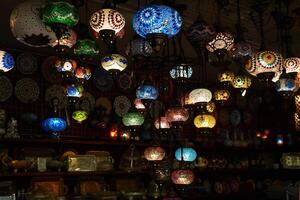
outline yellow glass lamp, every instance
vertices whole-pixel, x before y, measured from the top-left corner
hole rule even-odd
[[[216,120],[214,116],[209,114],[201,114],[197,116],[194,119],[194,124],[196,128],[203,129],[212,129],[216,124]]]

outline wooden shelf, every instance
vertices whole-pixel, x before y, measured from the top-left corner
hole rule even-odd
[[[134,172],[120,171],[105,171],[101,172],[97,171],[91,171],[89,172],[28,172],[6,173],[2,173],[0,174],[0,178],[6,178],[25,177],[42,177],[61,176],[66,176],[64,177],[71,176],[103,176],[107,175],[112,176],[120,176],[125,175],[123,176],[132,175],[146,175],[151,173],[148,171],[138,171]]]

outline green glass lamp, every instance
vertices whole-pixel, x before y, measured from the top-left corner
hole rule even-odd
[[[88,118],[88,114],[87,112],[82,110],[80,110],[73,112],[72,117],[72,118],[79,123],[81,123],[87,119]]]
[[[144,116],[140,113],[137,111],[130,111],[128,112],[123,116],[122,121],[124,125],[128,127],[132,127],[141,126],[144,122]]]
[[[99,49],[95,41],[88,39],[81,39],[83,40],[78,40],[75,46],[74,47],[74,53],[75,55],[83,58],[96,56],[97,55],[99,54]]]
[[[53,2],[54,1],[49,1],[46,5],[41,11],[42,20],[46,25],[50,26],[57,25],[57,24],[64,25],[69,27],[73,27],[74,26],[78,23],[79,19],[79,13],[76,7],[73,5],[63,1]]]

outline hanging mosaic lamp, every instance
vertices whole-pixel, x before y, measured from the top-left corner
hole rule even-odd
[[[140,112],[136,111],[130,111],[128,112],[123,116],[122,121],[124,125],[128,127],[133,126],[141,126],[144,122],[144,117]]]
[[[63,46],[66,47],[71,48],[76,44],[77,40],[77,36],[76,32],[72,29],[71,28],[67,28],[60,34],[59,38],[57,38],[56,42],[50,45],[53,47],[60,48],[58,47]],[[60,47],[62,48],[64,47]]]
[[[134,101],[134,105],[137,110],[145,110],[146,108],[141,99],[136,98]]]
[[[218,82],[219,82],[225,86],[227,86],[231,85],[232,81],[234,80],[235,76],[233,72],[228,70],[225,70],[221,72],[218,75]]]
[[[195,127],[204,131],[212,129],[216,124],[216,120],[214,116],[209,114],[199,114],[201,115],[197,115],[194,119],[194,123]]]
[[[93,57],[99,54],[99,49],[95,41],[88,39],[84,39],[82,40],[78,40],[75,46],[74,47],[74,54],[79,57],[82,58]]]
[[[168,121],[173,124],[182,123],[183,123],[188,120],[189,116],[189,112],[183,107],[171,107],[173,108],[169,108],[166,112],[165,116],[166,116]]]
[[[102,9],[95,12],[91,15],[90,22],[90,26],[93,30],[98,36],[99,37],[109,42],[112,42],[114,38],[118,35],[123,31],[124,31],[125,23],[125,19],[122,15],[122,14],[115,10],[108,8],[104,9]]]
[[[20,42],[28,46],[33,47],[44,47],[55,44],[57,39],[55,33],[48,27],[41,20],[39,11],[44,7],[46,0],[26,0],[15,7],[11,13],[10,18],[10,28],[14,37]]]
[[[124,70],[127,67],[128,63],[127,59],[123,56],[119,54],[111,54],[102,58],[101,63],[102,67],[107,71],[111,72],[111,73],[115,74],[119,72]]]
[[[193,183],[193,182],[195,178],[193,171],[189,169],[184,169],[182,170],[176,170],[172,172],[171,177],[172,182],[177,185],[188,185],[192,183]]]
[[[156,119],[154,123],[156,129],[168,129],[170,128],[170,124],[167,117],[161,117],[157,119]]]
[[[151,55],[153,51],[151,46],[149,42],[143,38],[138,38],[134,39],[127,44],[126,50],[126,54],[129,56],[138,57],[142,56],[147,57]]]
[[[159,51],[161,47],[165,45],[165,38],[168,37],[170,38],[176,35],[181,29],[182,23],[182,19],[179,13],[174,9],[168,6],[164,5],[155,4],[151,4],[139,9],[134,15],[133,20],[133,27],[136,33],[142,37],[149,39],[150,43],[154,50]]]
[[[7,72],[14,68],[15,62],[13,56],[9,53],[0,50],[0,72],[3,71],[3,72]]]
[[[252,47],[249,43],[245,42],[238,42],[240,43],[235,43],[233,47],[231,48],[230,53],[232,56],[232,57],[236,58],[243,57],[251,57],[253,53],[253,51]]]
[[[295,129],[296,131],[300,131],[300,117],[298,113],[296,113],[294,114],[295,124]]]
[[[67,85],[66,88],[67,97],[68,97],[70,103],[76,103],[79,99],[83,95],[84,89],[81,85],[77,85],[71,84],[72,85]]]
[[[45,119],[42,123],[42,129],[46,132],[52,133],[54,134],[58,134],[58,133],[63,131],[67,128],[67,124],[65,119],[63,118],[53,117]]]
[[[226,89],[219,89],[221,90],[216,90],[214,93],[214,99],[218,102],[223,102],[227,101],[230,97],[230,92]]]
[[[294,97],[296,109],[297,114],[298,113],[300,113],[300,94],[297,92]]]
[[[58,59],[57,61],[56,59],[55,66],[58,72],[61,72],[65,77],[69,77],[73,76],[76,70],[77,66],[77,64],[75,60],[69,59]]]
[[[189,94],[189,101],[193,104],[205,104],[211,101],[212,97],[212,93],[208,89],[204,88],[200,88],[192,90]]]
[[[277,92],[281,93],[284,97],[288,97],[294,93],[292,92],[296,92],[298,88],[294,79],[286,77],[284,77],[280,78],[275,84],[275,87],[277,91]]]
[[[217,33],[213,39],[206,45],[207,50],[211,52],[214,52],[219,50],[223,50],[230,51],[234,45],[234,37],[229,33],[223,32],[219,32],[221,33]]]
[[[153,146],[151,147],[147,147],[144,152],[144,157],[149,161],[160,161],[164,159],[162,158],[164,158],[166,154],[164,149],[161,147],[157,146]]]
[[[92,74],[90,69],[87,67],[77,67],[75,71],[75,77],[82,83],[85,81],[83,80],[88,80],[90,79]]]
[[[247,71],[252,75],[256,76],[261,80],[263,80],[267,82],[272,80],[272,79],[275,75],[276,74],[281,74],[283,65],[283,58],[281,54],[271,51],[264,51],[254,54],[252,57],[245,66]]]
[[[292,74],[290,73],[294,74],[300,72],[300,58],[296,57],[292,57],[284,59],[283,68],[284,66],[286,74]]]
[[[82,110],[80,110],[73,112],[72,117],[72,118],[79,123],[81,123],[87,119],[88,118],[88,114],[87,112]]]
[[[44,8],[41,11],[42,20],[46,25],[50,26],[63,25],[68,27],[72,27],[76,25],[78,23],[79,19],[79,13],[76,7],[64,1],[48,1]]]
[[[156,100],[158,97],[159,96],[158,91],[154,86],[150,85],[141,85],[137,88],[136,93],[136,98],[143,100]]]
[[[237,89],[248,89],[251,85],[252,81],[251,83],[251,78],[249,76],[245,75],[236,75],[232,82],[232,86]]]
[[[192,67],[184,63],[183,63],[179,65],[177,65],[170,70],[170,72],[169,72],[172,79],[181,81],[181,82],[187,79],[191,78],[192,74],[193,74],[193,70]]]
[[[186,148],[178,148],[175,152],[175,156],[176,160],[180,161],[191,162],[195,161],[197,157],[197,153],[194,149],[189,147],[190,148],[184,147]]]

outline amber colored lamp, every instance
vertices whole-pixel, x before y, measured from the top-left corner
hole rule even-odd
[[[167,118],[168,117],[161,117],[157,119],[156,119],[154,123],[156,129],[168,129],[170,128],[170,124]]]
[[[188,185],[192,183],[193,183],[195,177],[193,171],[188,169],[183,169],[185,170],[176,170],[172,172],[171,177],[173,183],[177,185]]]
[[[165,156],[165,151],[162,147],[156,146],[151,146],[153,147],[149,147],[145,149],[144,154],[145,158],[149,161],[159,161],[163,160],[163,159]]]
[[[171,123],[178,122],[183,122],[187,121],[189,117],[189,113],[185,108],[181,107],[172,107],[174,108],[169,108],[166,113],[167,120]]]
[[[227,101],[230,97],[230,93],[229,91],[225,89],[220,89],[222,90],[216,90],[214,93],[214,99],[217,101]]]
[[[194,120],[194,123],[195,127],[200,128],[209,128],[209,129],[213,128],[216,124],[216,120],[214,116],[209,114],[199,114],[201,115],[196,116]]]

